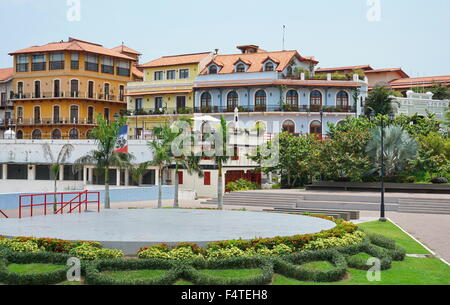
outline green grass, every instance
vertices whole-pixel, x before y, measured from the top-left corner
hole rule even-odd
[[[421,245],[407,235],[401,230],[391,222],[382,222],[377,221],[373,222],[360,224],[358,226],[368,232],[380,234],[391,239],[395,240],[397,244],[401,247],[405,249],[408,254],[429,254],[431,253]]]
[[[24,274],[33,273],[43,273],[67,268],[63,265],[46,264],[42,264],[36,263],[34,264],[12,264],[8,265],[8,271],[18,273]]]
[[[321,270],[326,271],[334,268],[334,267],[330,262],[326,261],[313,261],[315,262],[310,262],[300,265],[300,267],[308,269],[317,270]]]
[[[198,270],[202,273],[211,276],[217,277],[234,278],[243,278],[247,277],[254,276],[261,274],[261,270],[259,269],[234,269],[214,270],[207,269],[203,270]]]
[[[370,258],[372,257],[372,256],[366,253],[362,252],[360,253],[359,253],[355,255],[351,256],[352,257],[358,258],[363,260],[366,261]]]
[[[195,285],[191,282],[183,280],[181,280],[177,281],[174,285]]]
[[[106,271],[102,273],[105,274],[112,278],[116,279],[129,280],[133,280],[149,278],[159,277],[163,275],[168,271],[166,270],[128,270],[124,271]]]

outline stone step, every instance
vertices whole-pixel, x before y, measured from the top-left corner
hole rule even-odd
[[[330,201],[335,202],[333,201],[343,202],[372,203],[376,203],[380,202],[380,196],[373,196],[351,195],[329,194],[309,194],[303,196],[305,201]],[[396,204],[399,202],[399,198],[391,197],[385,197],[385,203],[391,203]]]
[[[342,219],[347,221],[350,220],[349,217],[350,219],[349,215],[344,215],[340,213],[336,213],[326,212],[327,213],[321,212],[314,212],[314,210],[310,210],[312,211],[307,211],[311,214],[323,215],[330,216],[336,219]],[[264,212],[275,213],[282,213],[295,214],[299,214],[301,215],[305,213],[305,211],[289,212],[273,210],[264,210]]]
[[[359,211],[363,210],[368,211],[376,211],[380,209],[380,203],[356,202],[339,202],[317,201],[297,201],[296,208],[314,208],[323,209],[346,210],[352,210]],[[386,210],[393,211],[397,211],[399,206],[398,204],[385,204]]]
[[[304,212],[308,212],[313,213],[309,211],[314,211],[314,213],[334,213],[346,215],[350,218],[346,220],[356,220],[360,218],[360,212],[358,211],[343,211],[339,210],[323,209],[318,209],[298,208],[274,208],[275,212],[276,211],[297,212],[296,211],[304,213]]]
[[[442,199],[416,199],[412,198],[408,199],[404,198],[406,199],[400,199],[399,202],[401,204],[410,204],[429,205],[434,205],[436,204],[441,205],[445,205],[450,207],[450,200]]]

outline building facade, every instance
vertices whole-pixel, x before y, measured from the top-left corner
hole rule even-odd
[[[5,137],[5,132],[11,128],[12,121],[14,117],[13,114],[14,109],[13,104],[11,100],[12,86],[13,72],[13,68],[7,68],[5,69],[0,69],[0,139]]]
[[[71,38],[67,42],[51,43],[41,46],[36,46],[9,53],[14,59],[13,96],[15,118],[13,122],[15,134],[18,139],[84,139],[89,138],[89,133],[97,124],[96,116],[99,114],[112,121],[126,111],[126,84],[135,79],[132,69],[136,59],[114,50],[108,49],[101,45]]]

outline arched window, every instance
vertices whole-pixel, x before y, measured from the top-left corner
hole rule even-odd
[[[40,106],[34,106],[34,123],[38,124],[41,123],[41,111]]]
[[[74,79],[72,80],[71,81],[71,90],[70,88],[71,93],[71,97],[78,97],[79,95],[79,84],[78,80]]]
[[[23,139],[23,131],[22,130],[18,130],[16,134],[16,139]]]
[[[311,122],[310,127],[310,134],[319,135],[323,134],[322,133],[322,126],[321,122],[316,120],[316,121]]]
[[[285,122],[284,120],[282,127],[282,131],[285,132],[292,134],[295,133],[295,123],[291,120],[286,120]]]
[[[42,138],[42,134],[40,130],[39,129],[35,129],[34,131],[33,129],[32,135],[32,139],[40,139]]]
[[[245,65],[242,63],[238,63],[240,64],[237,64],[236,68],[236,72],[238,73],[242,73],[245,72],[246,68],[245,70]]]
[[[274,71],[274,64],[271,62],[267,62],[264,67],[264,70],[267,71]]]
[[[258,111],[265,111],[266,109],[266,92],[263,90],[258,90],[255,94],[255,110]]]
[[[19,122],[20,123],[22,122],[23,116],[23,108],[24,107],[20,106],[16,108],[17,110],[17,116],[16,114],[17,119]]]
[[[53,123],[55,124],[59,124],[60,122],[60,106],[56,105],[54,106],[53,107]]]
[[[208,92],[204,92],[201,96],[201,108],[207,108],[208,111],[211,106],[211,99],[212,101],[211,94]]]
[[[313,90],[310,95],[310,105],[313,106],[321,106],[322,104],[322,94],[321,92],[317,90]]]
[[[60,97],[60,80],[54,80],[54,97]]]
[[[73,128],[75,129],[71,129],[69,132],[69,139],[77,139],[79,138],[79,134],[77,129]]]
[[[227,105],[228,111],[234,111],[235,108],[238,107],[238,94],[236,91],[232,91],[228,93],[227,98]]]
[[[299,99],[298,92],[295,90],[290,90],[287,92],[286,99],[287,104],[296,107],[298,107],[298,103]]]
[[[88,84],[88,98],[92,98],[90,99],[94,98],[94,83],[93,81],[89,81]]]
[[[86,123],[90,124],[93,124],[94,120],[94,107],[90,106],[88,108],[88,119],[87,117],[88,122]]]
[[[34,90],[34,97],[36,98],[40,98],[41,96],[41,82],[37,80],[37,81],[34,82],[35,87]]]
[[[212,74],[217,74],[218,72],[217,66],[215,65],[211,65],[209,68],[209,72],[207,73]]]
[[[109,83],[105,83],[104,86],[104,98],[107,100],[109,100],[110,90],[110,85]]]
[[[79,109],[77,105],[74,105],[70,106],[70,122],[75,124],[78,123],[78,109]]]
[[[336,106],[339,108],[347,108],[349,105],[349,98],[348,93],[344,91],[339,91],[336,98]]]
[[[52,132],[52,139],[57,140],[61,139],[61,137],[62,135],[60,130],[58,129],[54,129]]]

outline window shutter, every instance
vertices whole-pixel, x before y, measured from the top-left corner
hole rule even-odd
[[[204,172],[204,185],[211,185],[211,172]]]

